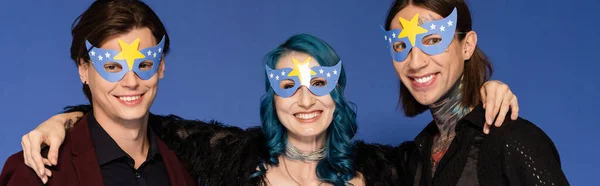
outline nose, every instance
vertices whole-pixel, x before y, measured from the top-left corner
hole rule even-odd
[[[313,106],[316,102],[316,97],[307,87],[303,86],[297,92],[299,95],[299,106],[303,108],[308,109]]]
[[[137,88],[139,85],[140,78],[132,71],[129,72],[127,72],[120,82],[120,85],[126,88],[133,89]]]
[[[408,66],[409,70],[417,71],[427,66],[429,62],[428,61],[426,56],[428,55],[418,48],[414,47],[416,48],[412,48],[410,53],[409,54],[407,64],[407,68]]]

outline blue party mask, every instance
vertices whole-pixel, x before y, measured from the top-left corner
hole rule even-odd
[[[314,95],[321,96],[329,94],[337,85],[341,69],[342,62],[340,61],[334,66],[330,67],[320,66],[316,66],[309,68],[311,58],[309,57],[304,62],[300,62],[296,59],[292,58],[295,68],[272,69],[267,65],[265,64],[267,76],[272,87],[276,94],[284,98],[291,97],[302,86],[307,87]]]
[[[86,46],[88,50],[88,54],[97,72],[106,80],[110,82],[118,82],[124,77],[127,72],[133,71],[143,80],[149,80],[157,71],[161,61],[165,37],[163,36],[159,44],[155,46],[138,50],[139,43],[140,39],[138,38],[130,44],[128,44],[119,39],[118,42],[121,48],[121,51],[100,48],[92,46],[86,39]],[[104,65],[111,65],[114,67],[120,65],[121,69],[109,70]]]
[[[425,53],[429,55],[436,55],[441,53],[446,50],[454,38],[457,15],[456,8],[454,8],[451,14],[445,18],[437,20],[425,22],[420,26],[418,25],[419,15],[418,13],[409,21],[399,17],[403,29],[395,29],[387,31],[382,27],[385,36],[384,37],[390,51],[392,57],[396,62],[400,62],[404,61],[413,47],[417,47]]]

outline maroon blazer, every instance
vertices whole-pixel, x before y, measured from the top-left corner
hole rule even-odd
[[[97,156],[95,150],[88,125],[87,118],[85,115],[67,134],[65,139],[59,151],[59,155],[58,164],[54,167],[50,168],[53,176],[49,178],[47,185],[66,186],[102,186],[104,185]],[[22,151],[13,155],[8,158],[0,175],[0,186],[26,186],[44,185],[40,178],[36,175],[34,170],[25,165]],[[196,186],[195,182],[188,172],[178,159],[175,153],[167,147],[165,143],[155,136],[159,151],[163,159],[168,175],[168,177],[172,186]]]

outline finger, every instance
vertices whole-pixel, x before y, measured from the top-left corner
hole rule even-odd
[[[33,159],[32,163],[36,165],[36,171],[40,176],[43,175],[44,171],[44,167],[41,155],[41,143],[42,145],[41,135],[37,132],[32,131],[29,136],[30,136],[30,154],[32,161]]]
[[[505,97],[501,104],[500,113],[499,111],[498,116],[496,119],[495,125],[496,127],[500,127],[504,121],[507,113],[509,110],[509,105],[511,100],[513,96],[512,92],[509,89],[507,94],[512,96],[505,96]]]
[[[47,168],[45,168],[45,176],[50,177],[52,176],[52,172]]]
[[[32,157],[31,156],[31,148],[30,150],[31,145],[29,144],[31,144],[29,139],[30,133],[28,133],[22,137],[22,144],[24,151],[23,151],[25,162],[26,160],[26,165],[34,170],[39,177],[41,178],[41,174],[42,175],[37,166],[37,164],[35,164]]]
[[[494,106],[489,108],[493,108],[492,117],[492,123],[494,119],[497,119],[497,116],[499,112],[503,99],[504,99],[505,91],[497,90],[495,94],[496,94],[494,102]],[[490,124],[492,124],[491,121]]]
[[[495,111],[492,109],[495,107],[496,101],[495,103],[496,96],[496,92],[494,91],[490,91],[489,95],[488,93],[486,99],[486,111],[485,116],[486,120],[486,124],[491,125],[493,122],[493,118]]]
[[[519,110],[518,101],[516,96],[513,96],[513,100],[512,98],[510,106],[511,108],[511,119],[513,120],[517,120],[518,118],[518,114]]]
[[[47,166],[52,166],[51,162],[46,158],[43,158],[42,160],[44,165]]]
[[[491,125],[490,125],[486,123],[485,122],[483,131],[485,134],[489,134],[489,130]]]
[[[25,139],[24,141],[26,135],[25,134],[22,138],[21,144],[22,146],[23,152],[23,156],[24,162],[27,166],[31,168],[31,167],[29,163],[29,159],[27,155],[28,155],[28,151],[24,149],[26,149],[25,141],[24,143]]]
[[[482,85],[482,88],[480,90],[481,97],[483,98],[482,101],[482,105],[485,110],[486,107],[486,99],[485,99],[487,96],[487,94],[485,90],[485,84],[486,86],[485,82],[483,87]]]
[[[63,139],[55,135],[52,135],[48,140],[48,144],[50,145],[49,154],[48,152],[48,157],[50,161],[53,165],[57,165],[58,155],[59,150],[62,143]]]
[[[46,176],[43,176],[42,179],[41,179],[44,184],[46,184],[48,179]]]

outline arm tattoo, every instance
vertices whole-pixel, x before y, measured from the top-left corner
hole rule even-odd
[[[75,119],[77,121],[74,121],[72,120],[74,119],[67,119],[67,122],[66,120],[64,124],[65,130],[66,131],[68,131],[77,123],[75,122],[80,120],[81,118],[81,116],[76,117]]]

